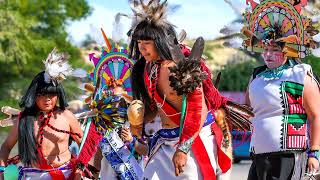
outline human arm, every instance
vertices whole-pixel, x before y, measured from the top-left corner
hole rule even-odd
[[[249,94],[249,87],[251,82],[253,78],[252,75],[251,77],[248,84],[245,94],[245,103],[247,106],[251,106]]]
[[[7,137],[3,144],[1,145],[0,152],[0,166],[5,166],[6,164],[6,162],[12,149],[16,143],[18,138],[18,130],[19,122],[17,121],[15,121],[13,127],[11,128]],[[1,180],[5,177],[3,177],[3,173],[1,173],[0,178],[0,180]]]
[[[67,110],[66,111],[65,109],[64,114],[66,117],[69,123],[70,128],[70,132],[75,133],[76,133],[80,136],[74,135],[71,134],[72,137],[78,145],[80,145],[83,134],[83,132],[80,126],[80,123],[79,122],[71,111]]]
[[[193,133],[188,139],[184,139],[184,141],[181,141],[181,135],[180,138],[180,142],[174,155],[172,159],[173,162],[175,167],[175,172],[176,176],[179,176],[182,172],[183,174],[183,167],[186,165],[187,161],[187,155],[191,148],[194,140],[196,139],[199,134],[202,127],[205,121],[208,110],[206,105],[202,87],[200,87],[195,90],[196,96],[200,96],[200,100],[199,97],[194,97],[198,102],[200,106],[199,108],[187,108],[187,112],[185,113],[194,114],[195,119],[199,118],[200,119],[198,123],[196,124],[190,124],[190,126],[185,123],[183,128],[182,133],[186,133],[186,135]],[[200,112],[196,112],[200,109]],[[189,136],[185,136],[185,138],[187,137]],[[190,101],[191,97],[189,100]]]
[[[99,147],[94,157],[93,161],[93,165],[100,173],[101,167],[101,163],[103,156],[100,148]],[[99,173],[94,174],[94,176],[97,180],[98,179]]]
[[[320,150],[320,111],[318,110],[320,106],[320,93],[318,85],[315,79],[308,75],[305,80],[303,95],[303,105],[305,110],[307,114],[308,119],[310,122],[311,127],[310,130],[310,149],[313,150]],[[308,158],[308,171],[312,173],[312,172],[319,169],[319,163],[317,159],[313,157],[309,157],[311,158]]]
[[[180,88],[179,84],[173,88],[172,86],[172,78],[169,82],[169,77],[172,75],[169,69],[172,69],[176,64],[172,61],[165,61],[162,65],[160,73],[161,82],[162,86],[159,85],[160,92],[164,92],[163,88],[167,94],[175,95],[177,97],[174,99],[180,99],[179,107],[175,107],[179,113],[181,110],[181,99],[185,98],[186,102],[185,103],[186,107],[185,109],[184,122],[180,125],[179,122],[174,122],[178,125],[183,126],[179,128],[181,128],[180,137],[177,147],[177,149],[173,157],[173,163],[175,167],[175,173],[177,176],[182,172],[185,165],[187,161],[187,155],[191,148],[194,140],[197,138],[206,118],[208,109],[206,103],[204,96],[203,88],[201,83],[193,90],[187,92],[182,96],[178,96]],[[191,80],[186,77],[188,82]],[[168,78],[162,78],[166,76]],[[184,88],[183,86],[180,87]]]
[[[145,144],[136,139],[135,140],[131,133],[129,128],[122,128],[121,133],[121,138],[122,140],[130,143],[130,144],[133,143],[134,147],[136,152],[141,155],[145,155],[145,157],[148,153],[148,148],[147,144]]]

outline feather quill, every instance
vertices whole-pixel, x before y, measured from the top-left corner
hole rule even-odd
[[[232,23],[228,25],[224,26],[225,27],[221,29],[220,32],[221,33],[225,35],[230,35],[232,34],[241,32],[241,29],[245,26],[241,23],[237,22],[233,23]]]
[[[167,0],[164,0],[162,3],[161,0],[151,0],[146,4],[141,0],[129,0],[129,3],[131,8],[133,12],[133,16],[132,16],[121,14],[123,16],[131,17],[132,19],[132,25],[131,30],[134,30],[137,25],[142,21],[147,20],[151,22],[156,24],[157,26],[166,28],[173,25],[166,19],[166,18],[169,13],[174,11],[181,6],[169,6],[167,2]]]
[[[223,43],[224,46],[234,48],[242,48],[243,39],[239,37],[234,37],[234,38],[227,40]]]

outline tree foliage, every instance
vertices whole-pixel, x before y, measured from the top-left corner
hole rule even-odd
[[[221,78],[219,88],[219,90],[224,91],[245,91],[249,82],[251,76],[254,68],[260,66],[261,64],[255,60],[246,60],[248,61],[243,61],[236,63],[229,63],[224,66],[223,66],[221,70],[217,70],[212,73],[216,76],[218,72],[221,72]]]
[[[42,62],[55,46],[60,52],[67,52],[71,57],[70,61],[73,66],[84,66],[80,56],[79,49],[73,46],[68,40],[68,35],[66,31],[66,26],[72,21],[79,20],[89,15],[91,10],[88,4],[85,0],[34,0],[0,0],[0,81],[1,85],[0,90],[2,97],[11,98],[15,98],[17,94],[21,95],[21,89],[25,90],[33,77],[39,72],[44,69]]]

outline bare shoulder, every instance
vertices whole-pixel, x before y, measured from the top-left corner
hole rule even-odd
[[[165,77],[169,76],[170,72],[169,68],[172,67],[176,66],[175,62],[171,60],[164,60],[161,64],[160,74],[163,76],[167,76]]]
[[[160,64],[162,64],[162,68],[167,68],[171,67],[176,66],[175,62],[172,60],[165,60]]]
[[[69,110],[66,109],[61,111],[63,113],[60,113],[64,116],[69,117],[74,117],[74,114]]]
[[[320,94],[319,88],[319,84],[317,83],[319,83],[312,75],[308,74],[305,79],[304,86],[304,94],[307,95],[311,94],[312,96],[317,95],[319,96]]]
[[[77,120],[74,114],[69,110],[66,109],[61,111],[61,117],[62,115],[64,119],[65,118],[69,123]]]

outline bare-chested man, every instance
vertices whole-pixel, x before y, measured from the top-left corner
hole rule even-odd
[[[152,120],[157,114],[161,116],[162,128],[153,137],[148,148],[149,159],[144,172],[144,179],[215,179],[218,168],[225,172],[230,168],[230,159],[221,151],[220,147],[221,141],[216,138],[217,133],[221,133],[214,121],[212,112],[223,105],[224,100],[213,86],[210,78],[205,79],[194,91],[186,95],[187,99],[186,112],[181,125],[182,97],[172,87],[169,80],[170,72],[169,68],[177,65],[174,61],[167,41],[169,36],[176,39],[174,28],[165,18],[165,9],[168,8],[166,2],[153,1],[150,6],[142,5],[144,11],[140,12],[137,2],[132,6],[136,7],[133,12],[137,12],[138,22],[133,23],[135,26],[129,31],[132,39],[130,46],[131,54],[133,58],[138,60],[133,69],[132,76],[133,90],[135,98],[143,101],[145,105],[145,119],[148,121]],[[136,143],[136,150],[142,153],[147,153],[143,146]],[[210,73],[203,63],[201,65],[201,71],[206,71],[210,77]]]
[[[20,171],[19,175],[21,179],[39,179],[43,180],[52,179],[76,179],[81,177],[81,172],[75,168],[75,164],[71,162],[72,156],[69,150],[69,141],[70,135],[79,145],[82,137],[82,131],[78,122],[74,115],[70,111],[65,109],[67,105],[64,92],[62,85],[47,77],[47,72],[43,71],[34,78],[27,91],[20,103],[22,109],[18,121],[15,122],[0,150],[0,165],[5,167],[10,151],[18,141],[19,156],[21,163],[24,165]],[[2,173],[0,179],[4,179]],[[77,175],[75,176],[75,170]]]

